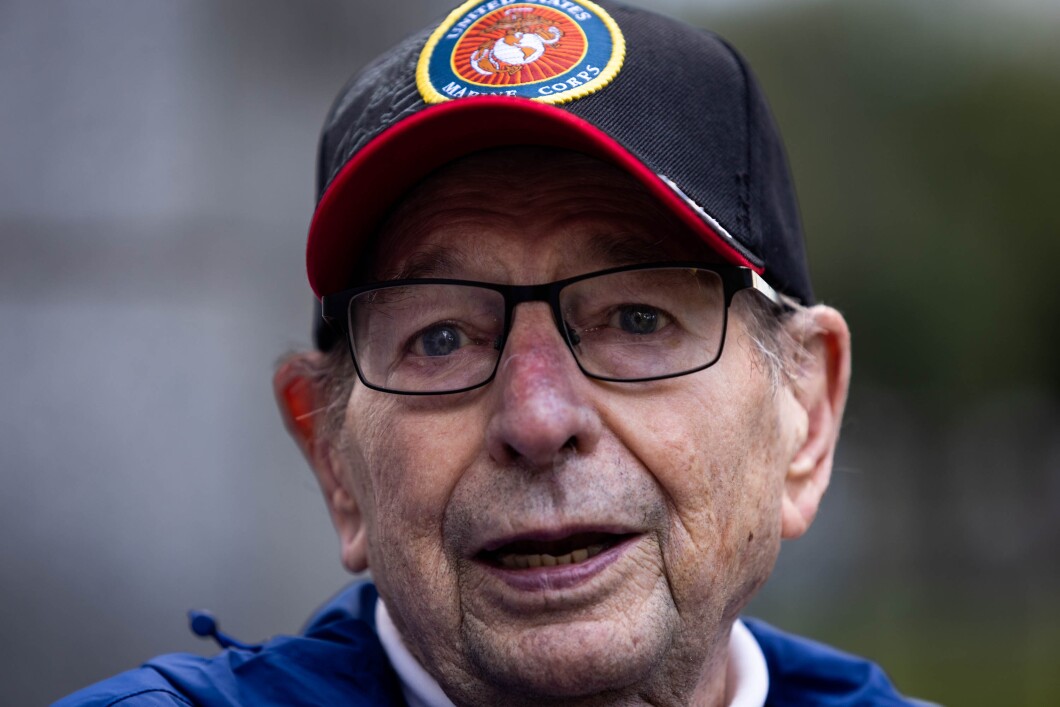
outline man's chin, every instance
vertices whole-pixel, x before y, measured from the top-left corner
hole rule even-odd
[[[670,646],[672,632],[664,625],[625,626],[615,621],[596,621],[549,624],[501,632],[498,628],[473,621],[465,622],[464,629],[471,662],[486,683],[509,695],[519,694],[529,698],[572,698],[623,692],[643,683],[659,669]]]

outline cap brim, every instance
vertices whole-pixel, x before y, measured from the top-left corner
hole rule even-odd
[[[335,176],[320,200],[310,226],[307,247],[307,268],[310,285],[318,297],[348,288],[356,260],[393,204],[421,179],[444,164],[474,152],[495,147],[524,145],[547,146],[580,152],[613,164],[627,172],[726,261],[762,272],[729,242],[730,238],[720,226],[688,200],[673,183],[668,183],[602,130],[563,109],[522,98],[502,96],[481,96],[450,101],[426,108],[387,129],[358,151]]]

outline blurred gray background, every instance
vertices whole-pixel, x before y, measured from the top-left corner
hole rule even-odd
[[[303,273],[304,236],[313,205],[314,156],[319,125],[336,90],[357,67],[405,35],[441,18],[455,0],[382,3],[322,1],[0,0],[0,392],[0,704],[42,704],[161,652],[213,650],[186,630],[185,609],[209,606],[227,630],[250,642],[297,630],[312,610],[347,581],[318,491],[273,408],[269,374],[280,353],[308,345],[312,300]],[[787,546],[777,574],[752,608],[762,617],[881,661],[904,691],[950,704],[1060,704],[1060,372],[1060,305],[1055,274],[1060,248],[1060,49],[1060,3],[1040,1],[658,1],[645,4],[721,31],[747,54],[765,86],[787,140],[800,192],[818,295],[847,313],[855,341],[855,381],[834,481],[817,524],[805,539]]]

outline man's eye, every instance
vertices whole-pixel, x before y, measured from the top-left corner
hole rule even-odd
[[[630,334],[641,335],[651,334],[666,326],[669,320],[665,313],[654,307],[638,304],[619,306],[612,314],[609,325]]]
[[[414,354],[422,356],[437,357],[449,355],[468,343],[468,337],[456,326],[452,324],[436,324],[422,331],[413,339],[411,349]]]

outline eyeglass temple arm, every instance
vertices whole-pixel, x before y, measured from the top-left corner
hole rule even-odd
[[[752,270],[750,273],[750,287],[761,293],[774,304],[787,311],[794,310],[799,305],[798,300],[778,292],[756,272]]]

